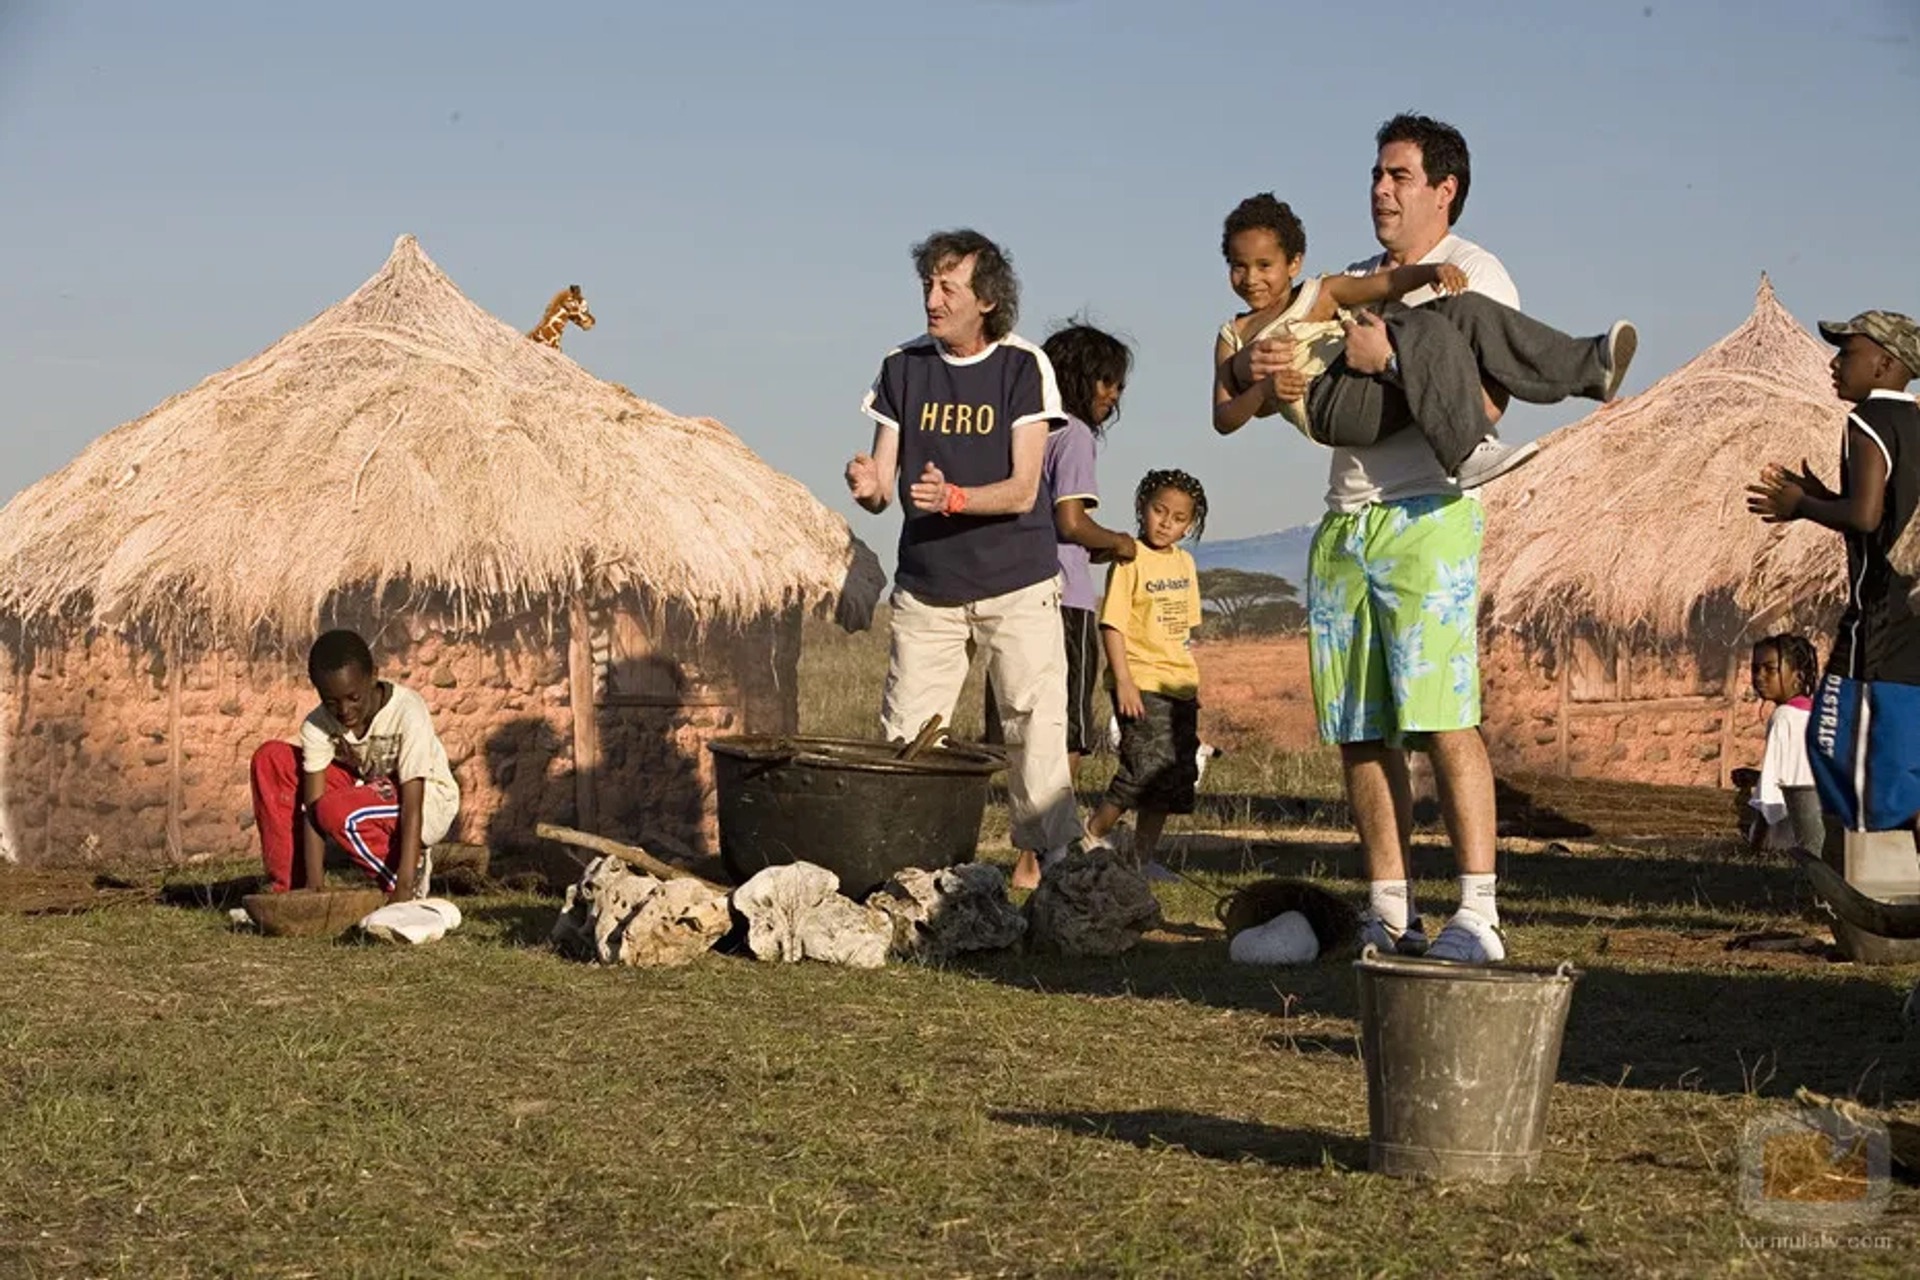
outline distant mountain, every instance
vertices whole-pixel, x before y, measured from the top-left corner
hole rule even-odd
[[[1304,524],[1268,534],[1229,540],[1204,540],[1192,549],[1198,568],[1230,568],[1276,574],[1295,584],[1305,594],[1309,547],[1316,524]]]

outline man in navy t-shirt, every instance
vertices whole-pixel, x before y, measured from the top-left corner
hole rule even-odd
[[[1054,854],[1080,834],[1067,760],[1064,657],[1054,525],[1048,504],[1038,501],[1047,434],[1065,419],[1051,366],[1042,350],[1011,332],[1018,308],[1018,281],[1005,254],[983,234],[961,230],[934,234],[912,250],[924,292],[927,331],[888,354],[861,408],[876,424],[872,454],[858,454],[845,469],[849,490],[865,510],[881,513],[896,488],[904,513],[891,606],[890,660],[882,712],[882,733],[888,739],[912,737],[934,713],[950,721],[975,648],[985,649],[1007,745],[1012,838],[1017,849]]]

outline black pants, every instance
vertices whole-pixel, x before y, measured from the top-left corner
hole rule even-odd
[[[1145,716],[1138,720],[1122,719],[1119,765],[1103,798],[1124,810],[1187,814],[1193,812],[1198,780],[1198,701],[1143,691],[1141,695]]]
[[[1606,337],[1574,338],[1484,295],[1470,293],[1439,298],[1418,308],[1389,303],[1380,312],[1392,339],[1399,372],[1397,382],[1352,372],[1342,356],[1309,388],[1307,405],[1314,438],[1322,444],[1344,447],[1369,446],[1412,425],[1419,428],[1445,470],[1452,475],[1492,427],[1484,409],[1483,380],[1503,387],[1515,398],[1530,403],[1551,404],[1575,396],[1601,397],[1608,377]]]

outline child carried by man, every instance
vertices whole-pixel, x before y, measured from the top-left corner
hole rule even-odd
[[[1226,220],[1222,244],[1232,289],[1251,309],[1223,323],[1215,347],[1214,426],[1223,435],[1237,430],[1253,417],[1278,413],[1315,442],[1344,447],[1366,446],[1413,425],[1424,435],[1442,467],[1465,489],[1474,488],[1517,466],[1537,451],[1534,445],[1506,446],[1494,439],[1489,383],[1526,402],[1547,404],[1578,396],[1605,402],[1615,398],[1637,346],[1637,330],[1624,320],[1599,337],[1573,338],[1489,297],[1467,291],[1466,274],[1453,264],[1416,264],[1359,276],[1338,275],[1298,279],[1306,246],[1304,229],[1288,206],[1265,192],[1242,201]],[[1312,387],[1344,350],[1349,308],[1378,305],[1395,353],[1387,376],[1403,390],[1406,413],[1385,415],[1376,422],[1332,421],[1318,410]],[[1279,395],[1272,378],[1252,379],[1245,353],[1265,337],[1292,340],[1294,365],[1307,388],[1296,399]],[[1399,300],[1424,288],[1445,294],[1421,307],[1400,305]]]

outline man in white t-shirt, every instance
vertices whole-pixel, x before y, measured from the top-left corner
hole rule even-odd
[[[1479,502],[1445,474],[1422,433],[1402,430],[1365,447],[1333,449],[1326,514],[1309,551],[1309,607],[1313,689],[1321,738],[1341,747],[1345,788],[1366,858],[1371,891],[1365,938],[1384,949],[1475,963],[1504,959],[1495,898],[1495,815],[1493,775],[1481,735],[1477,646],[1478,566],[1484,519]],[[1348,269],[1357,273],[1416,263],[1452,263],[1466,272],[1471,290],[1518,308],[1518,292],[1496,256],[1452,233],[1471,183],[1469,152],[1458,129],[1423,116],[1401,114],[1380,127],[1371,193],[1373,228],[1384,253]],[[1462,905],[1429,948],[1411,897],[1406,861],[1412,826],[1412,793],[1405,752],[1409,747],[1429,753],[1460,876]],[[1348,327],[1345,355],[1312,385],[1315,418],[1405,413],[1387,328],[1376,316],[1362,315]],[[1290,395],[1291,344],[1270,339],[1255,345],[1250,359],[1254,378],[1274,375],[1280,395]],[[1504,467],[1525,454],[1491,440],[1489,455],[1470,460],[1469,467]],[[1405,297],[1408,306],[1429,302],[1436,294],[1426,289]],[[1489,394],[1488,416],[1498,418],[1505,396]]]

